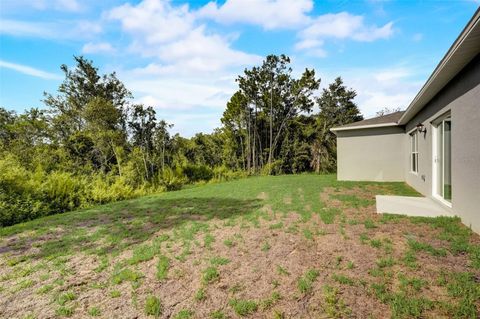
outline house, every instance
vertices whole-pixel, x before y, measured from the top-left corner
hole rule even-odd
[[[480,10],[479,8],[405,111],[357,122],[332,129],[337,137],[338,180],[371,181],[405,181],[423,195],[433,200],[451,213],[459,216],[465,224],[480,233]]]

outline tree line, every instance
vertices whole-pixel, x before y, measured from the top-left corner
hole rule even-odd
[[[131,93],[114,73],[101,75],[92,62],[80,56],[75,57],[75,67],[71,69],[64,65],[60,66],[65,77],[55,94],[45,93],[43,101],[45,108],[33,108],[21,114],[0,107],[0,225],[9,225],[41,216],[166,190],[179,189],[183,184],[230,179],[259,174],[287,174],[313,171],[319,173],[336,171],[336,140],[329,128],[363,119],[354,101],[356,93],[344,85],[340,76],[319,93],[320,81],[313,70],[307,69],[297,78],[293,76],[289,58],[284,55],[270,55],[259,65],[245,70],[237,79],[238,89],[229,100],[221,120],[222,125],[211,134],[199,133],[190,138],[170,134],[172,124],[157,118],[154,107],[133,103]]]

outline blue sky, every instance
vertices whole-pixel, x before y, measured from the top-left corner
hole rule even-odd
[[[357,102],[364,115],[370,116],[383,107],[406,107],[479,6],[478,1],[385,1],[377,0],[355,1],[269,0],[186,1],[170,0],[0,0],[0,106],[21,112],[26,108],[43,106],[41,101],[44,90],[53,94],[62,80],[60,64],[72,65],[73,55],[83,55],[93,60],[103,73],[116,71],[119,77],[134,94],[135,100],[155,107],[159,117],[175,124],[173,131],[189,137],[198,131],[209,132],[220,125],[220,118],[227,101],[236,88],[234,79],[245,68],[260,63],[264,55],[285,53],[291,57],[294,71],[300,73],[305,67],[314,68],[325,86],[337,76],[342,76],[346,84],[358,91]]]

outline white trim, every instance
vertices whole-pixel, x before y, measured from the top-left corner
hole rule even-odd
[[[441,156],[442,158],[442,165],[441,174],[444,174],[445,169],[444,168],[445,163],[444,154],[439,155],[438,144],[438,131],[442,125],[444,131],[444,124],[448,119],[451,123],[451,117],[450,112],[446,112],[432,121],[431,125],[432,129],[432,197],[448,207],[452,209],[452,202],[445,199],[444,188],[444,184],[440,185],[442,194],[439,194],[438,189],[439,185],[438,184],[439,175],[438,177],[438,157]],[[445,145],[445,130],[442,137],[442,148],[444,153]],[[434,125],[433,122],[438,122],[438,124]],[[451,144],[450,146],[450,152],[451,150]]]
[[[364,129],[382,127],[386,127],[399,126],[398,123],[394,122],[392,122],[388,123],[376,124],[365,125],[351,126],[347,127],[343,127],[331,128],[330,130],[334,132],[337,131],[355,130],[360,129]]]
[[[447,206],[448,208],[452,208],[452,203],[446,200],[438,195],[433,195],[432,198],[437,201],[441,204]]]
[[[419,166],[419,151],[418,140],[419,142],[418,135],[418,131],[414,131],[411,133],[409,133],[410,149],[409,153],[410,155],[410,173],[412,173],[416,175],[418,175],[419,169],[418,164]],[[415,170],[414,171],[413,166],[415,166]],[[414,158],[414,154],[415,156],[415,161]],[[415,162],[415,165],[412,164]]]

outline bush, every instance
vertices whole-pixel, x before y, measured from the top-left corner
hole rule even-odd
[[[213,169],[213,180],[218,181],[227,181],[242,178],[248,176],[247,172],[241,171],[234,171],[230,170],[225,166],[218,166]]]
[[[64,172],[54,172],[47,175],[43,184],[42,183],[41,192],[42,198],[49,207],[49,213],[58,213],[70,210],[83,206],[86,201],[85,193],[86,185],[86,180],[80,177],[73,176],[72,174]]]
[[[48,206],[41,199],[41,195],[38,191],[40,187],[38,181],[42,178],[38,178],[40,174],[33,174],[19,165],[17,160],[13,156],[8,156],[0,160],[0,226],[6,226],[39,217],[48,213]]]
[[[283,162],[280,160],[276,160],[269,164],[270,163],[264,164],[266,165],[262,168],[261,173],[263,175],[279,175],[283,173],[282,168]]]
[[[163,172],[159,174],[159,178],[157,176],[158,184],[163,187],[168,191],[179,190],[185,184],[185,180],[178,171],[175,171],[168,167],[166,168],[165,168]]]
[[[109,202],[127,199],[137,196],[139,192],[135,192],[133,188],[129,185],[124,177],[108,177],[101,175],[97,175],[92,181],[90,187],[90,196],[92,202],[99,203],[107,203]],[[144,193],[141,190],[140,193]]]
[[[184,174],[190,182],[207,181],[211,180],[213,178],[214,174],[213,170],[210,168],[206,166],[202,165],[198,165],[186,164],[182,169]]]

